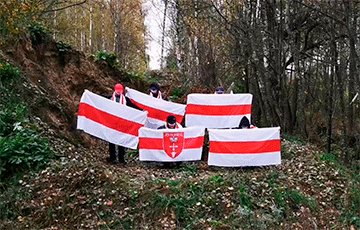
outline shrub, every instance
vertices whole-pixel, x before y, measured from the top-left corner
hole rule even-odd
[[[174,87],[171,93],[170,98],[173,100],[177,100],[177,99],[182,97],[186,92],[184,89],[181,89],[177,87]]]
[[[117,58],[116,54],[107,52],[108,51],[100,50],[97,53],[97,55],[95,57],[96,60],[101,60],[105,61],[108,65],[109,67],[114,68],[116,67],[117,62]]]
[[[126,76],[126,80],[137,79],[144,80],[144,75],[142,73],[138,73],[134,71],[131,71],[127,72]]]
[[[25,122],[16,122],[13,126],[12,133],[5,136],[0,136],[0,178],[4,177],[17,172],[23,171],[27,169],[36,169],[40,167],[45,165],[48,159],[52,158],[54,155],[50,149],[47,140],[40,137],[39,136],[34,129],[29,127],[25,128],[26,125],[29,125]]]
[[[20,72],[19,68],[15,67],[8,63],[4,63],[0,62],[0,79],[2,83],[4,81],[15,80],[20,77]]]
[[[45,41],[49,34],[50,34],[48,30],[41,25],[36,23],[31,23],[29,27],[30,32],[30,36],[31,40],[34,45],[38,45],[45,42]]]
[[[70,45],[69,45],[62,41],[58,41],[57,40],[56,45],[58,52],[60,52],[60,53],[68,51],[70,49]]]
[[[315,200],[311,198],[309,198],[304,195],[298,190],[285,190],[283,191],[280,189],[275,192],[274,196],[277,207],[279,211],[283,212],[284,217],[289,216],[291,215],[292,211],[296,211],[300,209],[301,205],[305,206],[310,208],[310,210],[315,211],[319,208]]]

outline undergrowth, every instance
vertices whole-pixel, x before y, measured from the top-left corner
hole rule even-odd
[[[47,160],[53,157],[53,153],[50,149],[47,141],[39,136],[36,126],[30,124],[28,111],[26,103],[21,100],[21,92],[15,86],[22,84],[21,74],[18,68],[14,67],[8,63],[0,63],[0,80],[1,78],[0,93],[1,98],[0,101],[0,179],[11,176],[16,173],[31,169],[37,169],[40,167],[46,165]]]

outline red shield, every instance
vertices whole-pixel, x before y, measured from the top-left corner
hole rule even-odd
[[[182,152],[184,145],[184,132],[164,132],[163,135],[163,148],[167,155],[173,159],[180,155],[181,151]]]

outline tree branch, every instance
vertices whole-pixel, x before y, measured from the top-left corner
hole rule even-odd
[[[84,0],[81,2],[66,6],[56,9],[47,10],[42,12],[42,13],[46,13],[59,11],[69,8],[79,5],[81,5],[85,3],[86,3],[87,0]]]

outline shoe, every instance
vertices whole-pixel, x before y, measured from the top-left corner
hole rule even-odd
[[[117,165],[124,166],[126,165],[126,162],[124,160],[123,162],[119,162],[119,164]]]
[[[163,162],[162,167],[162,168],[167,169],[168,169],[172,168],[171,163],[173,162]]]
[[[112,158],[108,157],[106,159],[107,162],[111,163],[115,162],[115,159],[110,159]]]

